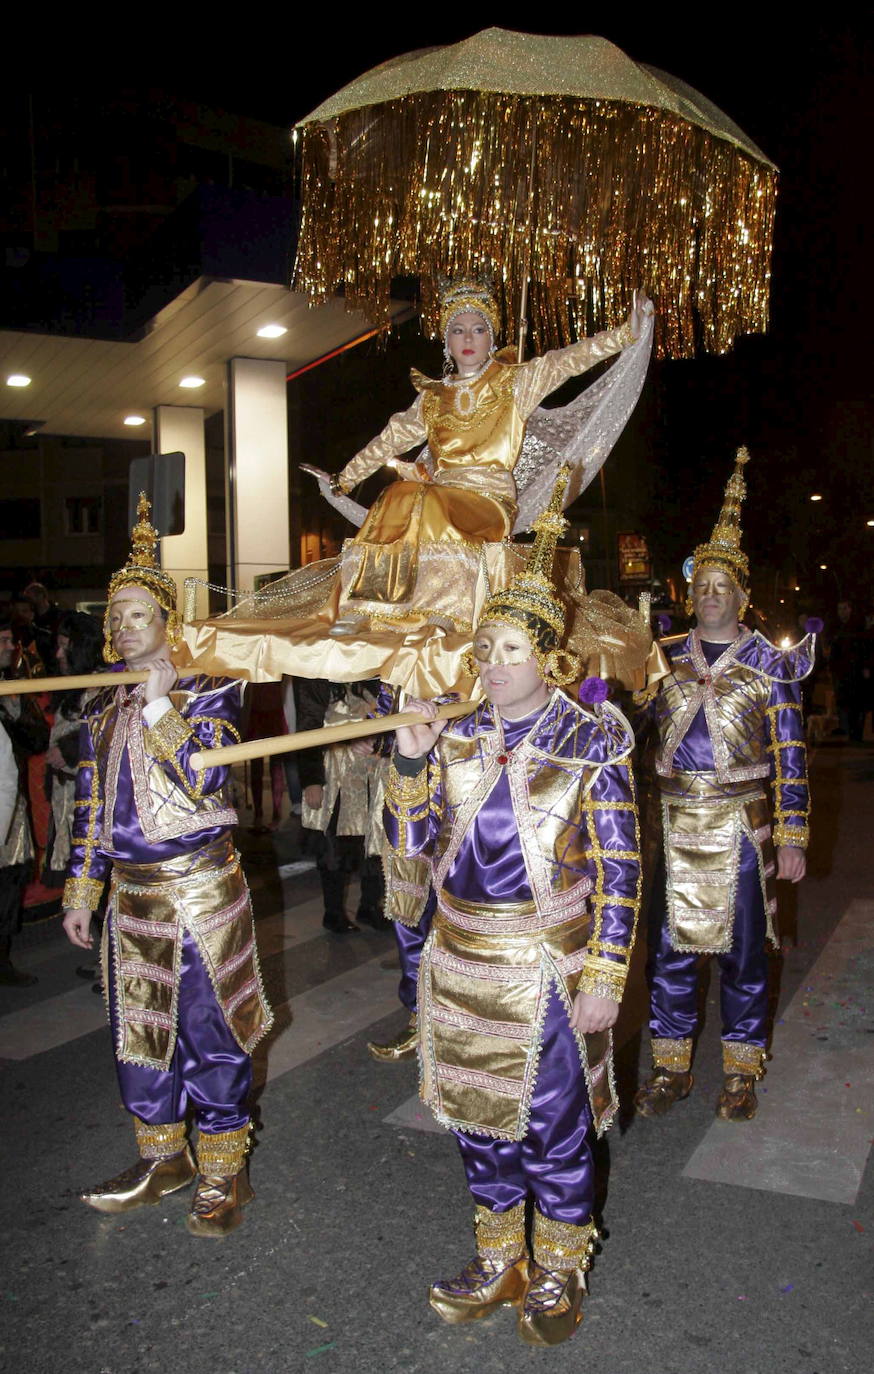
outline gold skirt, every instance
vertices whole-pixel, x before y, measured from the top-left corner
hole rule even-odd
[[[421,1030],[421,1095],[442,1125],[508,1140],[522,1140],[527,1131],[549,996],[559,996],[569,1015],[583,964],[590,923],[589,914],[543,922],[532,902],[474,906],[443,895],[420,963],[418,1004]],[[598,1133],[608,1126],[618,1107],[612,1069],[612,1037],[610,1031],[588,1036],[575,1034]]]
[[[508,532],[508,518],[500,504],[484,495],[449,485],[399,481],[386,488],[371,508],[354,542],[361,546],[363,552],[356,577],[348,592],[349,598],[393,604],[409,601],[416,593],[420,549],[427,544],[456,545],[478,551],[483,543],[501,541]]]
[[[254,935],[251,902],[240,862],[228,833],[202,849],[154,864],[113,864],[109,916],[104,927],[102,954],[105,987],[109,989],[108,960],[113,962],[117,1035],[116,1053],[119,1060],[168,1070],[175,1049],[183,934],[187,931],[195,939],[227,1026],[242,1049],[250,1053],[273,1022],[263,989]]]

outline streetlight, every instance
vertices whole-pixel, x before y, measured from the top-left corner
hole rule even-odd
[[[813,502],[818,502],[823,499],[821,494],[812,494],[809,499]]]

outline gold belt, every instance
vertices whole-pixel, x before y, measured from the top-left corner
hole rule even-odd
[[[201,882],[208,876],[217,877],[223,869],[235,866],[239,862],[230,833],[226,832],[201,848],[150,864],[140,864],[113,862],[112,885],[132,892],[142,888],[153,888],[171,883],[175,885],[190,880]]]
[[[730,799],[747,797],[752,798],[762,793],[762,781],[755,779],[724,782],[719,780],[716,772],[686,772],[678,771],[666,776],[658,776],[658,786],[663,795],[689,799],[698,802],[711,802],[715,804]],[[762,780],[768,775],[765,769]]]

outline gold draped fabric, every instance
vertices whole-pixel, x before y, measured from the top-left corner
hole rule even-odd
[[[376,677],[421,698],[432,698],[453,690],[468,696],[476,684],[462,661],[481,608],[491,594],[506,587],[525,566],[530,546],[487,543],[474,553],[446,543],[439,559],[428,553],[420,559],[418,597],[445,616],[445,622],[413,625],[392,619],[393,607],[367,606],[375,614],[368,627],[339,639],[328,634],[338,615],[344,570],[339,559],[308,566],[271,585],[268,595],[242,601],[234,611],[185,628],[185,635],[198,671],[231,672],[253,681],[276,680],[285,673],[346,683]],[[598,675],[629,690],[639,690],[668,670],[661,651],[652,639],[648,624],[616,595],[602,590],[587,594],[578,550],[557,550],[554,580],[569,609],[568,646],[582,659],[584,675]],[[470,558],[470,600],[461,608],[458,589],[467,568],[466,558]],[[463,609],[457,625],[449,617]],[[346,551],[360,548],[350,540]]]
[[[195,939],[227,1026],[242,1049],[250,1053],[273,1023],[263,988],[255,943],[251,902],[242,869],[228,834],[197,851],[153,864],[113,864],[109,917],[104,928],[102,954],[105,989],[110,987],[108,960],[112,961],[117,1033],[117,1059],[168,1070],[175,1048],[183,933],[188,932]]]

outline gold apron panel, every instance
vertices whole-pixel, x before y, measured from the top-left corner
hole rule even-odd
[[[520,908],[476,908],[480,927],[491,914],[494,931],[462,929],[452,924],[445,893],[421,959],[418,1002],[421,1030],[421,1096],[444,1126],[517,1141],[526,1135],[549,996],[559,996],[569,1012],[578,981],[590,922],[588,913],[540,930],[533,903],[529,904],[530,930],[518,930]],[[576,1037],[598,1129],[604,1129],[617,1107],[612,1071],[610,1036]],[[513,933],[501,933],[501,925],[515,928]]]
[[[183,932],[188,931],[196,942],[227,1026],[242,1049],[249,1053],[273,1024],[259,971],[250,896],[229,835],[199,851],[154,865],[114,864],[105,955],[113,961],[118,1059],[168,1070],[175,1049]]]
[[[732,946],[742,839],[746,836],[756,852],[766,914],[767,938],[775,943],[774,922],[775,902],[773,888],[775,868],[767,801],[762,793],[733,796],[718,802],[679,798],[662,794],[662,817],[666,870],[668,924],[672,948],[682,952],[728,953]]]

